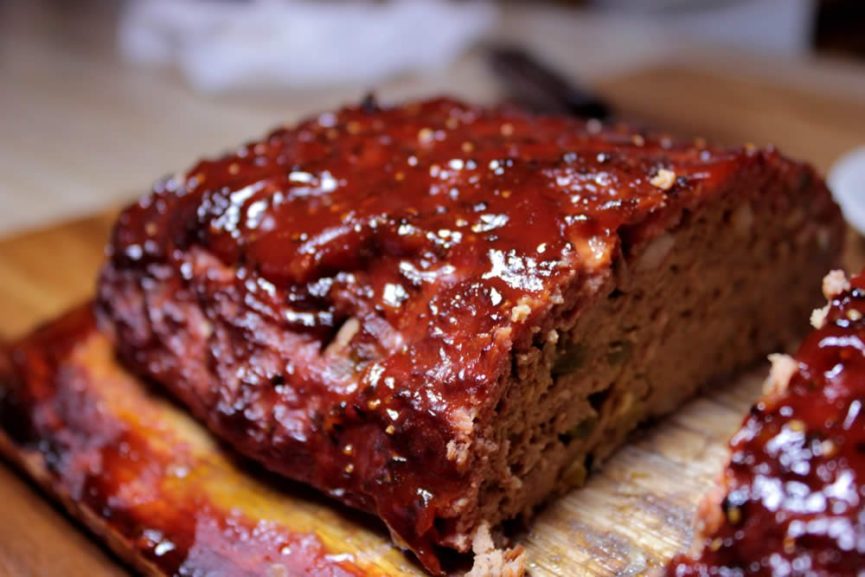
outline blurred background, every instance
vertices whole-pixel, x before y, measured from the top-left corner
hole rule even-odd
[[[187,167],[201,155],[214,155],[279,125],[316,111],[358,101],[371,90],[384,103],[445,92],[483,103],[517,99],[538,108],[589,114],[611,113],[637,123],[723,142],[776,143],[791,154],[811,160],[856,196],[864,197],[865,133],[865,2],[858,0],[589,0],[564,2],[482,2],[439,0],[52,0],[0,0],[0,236],[121,205],[143,192],[158,176]]]

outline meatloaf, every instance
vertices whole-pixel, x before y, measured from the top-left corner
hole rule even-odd
[[[489,527],[529,514],[550,495],[583,483],[587,471],[608,456],[640,422],[672,410],[701,386],[783,346],[802,332],[800,322],[820,297],[813,283],[835,264],[842,240],[843,222],[823,182],[809,166],[788,160],[772,148],[722,148],[636,131],[626,126],[473,106],[447,98],[383,108],[372,102],[316,116],[163,180],[119,217],[98,286],[99,321],[127,366],[168,390],[216,434],[249,458],[385,520],[396,543],[413,551],[430,572],[438,572],[443,549],[490,551]]]
[[[865,414],[862,410],[865,394],[865,276],[860,275],[850,280],[837,270],[826,277],[822,286],[830,304],[811,315],[815,330],[803,342],[795,356],[775,355],[764,397],[754,407],[730,442],[730,460],[722,476],[721,486],[705,502],[700,521],[703,538],[699,540],[696,557],[679,556],[668,566],[668,575],[679,577],[716,576],[761,576],[858,577],[865,571]]]

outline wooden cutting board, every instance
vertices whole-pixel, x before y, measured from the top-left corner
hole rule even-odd
[[[640,431],[587,486],[546,507],[523,539],[530,556],[530,571],[533,576],[576,575],[602,576],[643,574],[689,541],[692,515],[697,502],[718,473],[724,454],[724,443],[759,390],[765,366],[751,374],[695,400],[660,425]],[[845,150],[865,143],[865,103],[803,93],[754,80],[735,79],[681,69],[656,69],[609,81],[598,87],[623,114],[685,134],[698,134],[724,142],[775,143],[790,155],[811,160],[824,171]],[[103,214],[0,241],[0,338],[12,338],[75,303],[89,298],[114,210]],[[10,468],[0,467],[0,576],[57,575],[97,577],[126,574],[126,570],[108,553]],[[861,240],[851,235],[850,266],[861,264]]]

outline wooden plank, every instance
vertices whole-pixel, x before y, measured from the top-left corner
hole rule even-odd
[[[724,441],[759,388],[760,372],[694,402],[659,426],[642,432],[581,490],[555,502],[542,513],[524,537],[530,555],[532,576],[639,574],[656,565],[687,541],[695,503],[713,479],[723,458]],[[794,156],[812,159],[823,169],[865,134],[865,104],[790,91],[752,80],[733,79],[687,70],[661,68],[606,82],[600,87],[624,114],[685,134],[701,134],[724,142],[775,142]],[[91,295],[105,240],[114,212],[0,241],[0,336],[10,338]],[[0,531],[0,575],[38,575],[61,571],[70,577],[118,575],[118,567],[104,552],[71,527],[68,520],[6,469],[0,469],[0,513],[5,521]],[[861,250],[861,240],[856,237],[853,246]]]
[[[77,531],[49,501],[31,487],[30,483],[6,467],[0,467],[0,508],[5,522],[0,523],[0,577],[20,577],[63,574],[71,576],[118,577],[127,573],[95,540],[91,540],[86,532]]]

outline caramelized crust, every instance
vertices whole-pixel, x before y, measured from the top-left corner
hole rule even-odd
[[[865,562],[865,414],[862,410],[865,394],[865,278],[860,274],[849,281],[836,270],[823,282],[829,305],[813,317],[817,329],[808,336],[793,357],[775,356],[765,395],[754,407],[730,442],[730,460],[722,476],[722,488],[706,504],[702,521],[704,535],[697,558],[678,557],[669,565],[667,574],[678,577],[807,575],[813,577],[861,576]]]
[[[291,497],[290,487],[276,487],[265,479],[253,480],[185,415],[128,373],[115,360],[110,342],[96,329],[90,305],[76,309],[0,353],[0,453],[20,466],[29,476],[99,536],[114,551],[144,575],[167,576],[221,575],[231,577],[356,577],[382,574],[368,563],[345,554],[339,541],[351,538],[372,541],[365,545],[382,553],[368,557],[389,574],[403,574],[401,555],[364,536],[338,514],[303,506],[303,499]],[[315,530],[319,523],[328,523],[327,544]]]
[[[167,388],[223,439],[276,472],[310,484],[351,505],[374,512],[387,522],[396,541],[413,550],[428,569],[439,572],[439,546],[468,551],[479,524],[530,512],[559,482],[572,458],[583,459],[599,445],[556,449],[546,472],[520,472],[521,463],[501,457],[514,442],[500,426],[517,421],[535,400],[525,394],[533,378],[547,388],[557,383],[576,391],[568,406],[554,406],[526,438],[537,451],[567,429],[610,409],[588,403],[588,395],[611,388],[609,381],[576,387],[559,378],[579,371],[555,359],[579,356],[571,345],[584,341],[592,329],[578,324],[586,311],[597,309],[627,281],[619,276],[638,261],[667,266],[666,232],[690,227],[711,206],[718,220],[748,233],[717,266],[736,268],[738,250],[751,255],[751,237],[769,242],[766,252],[747,263],[787,269],[790,280],[827,270],[837,254],[842,224],[825,188],[809,167],[786,160],[773,150],[718,149],[565,118],[536,117],[510,110],[484,109],[441,98],[389,109],[366,106],[324,114],[166,180],[120,216],[99,285],[99,316],[123,360],[137,372]],[[811,304],[810,291],[798,284],[782,295],[759,331],[756,315],[728,328],[764,335],[713,366],[712,350],[695,351],[693,381],[675,380],[654,395],[643,389],[640,398],[654,400],[631,415],[618,413],[600,432],[617,429],[601,453],[608,454],[640,418],[668,411],[710,377],[735,369],[791,334],[779,321]],[[743,274],[742,300],[707,309],[712,320],[750,309],[760,298],[754,277]],[[751,224],[751,203],[783,222],[810,206],[809,222],[779,224],[766,234]],[[554,332],[563,336],[543,363],[534,359]],[[631,382],[622,382],[613,396],[594,398],[617,403]],[[713,296],[697,287],[698,303]],[[666,339],[665,334],[645,332],[645,339]]]

